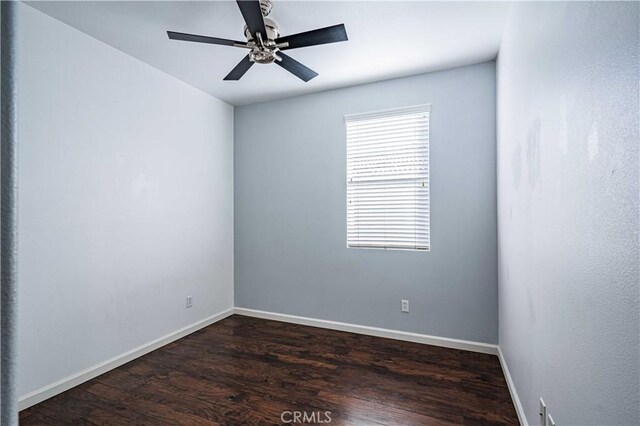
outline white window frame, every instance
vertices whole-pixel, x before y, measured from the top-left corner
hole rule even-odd
[[[430,170],[429,145],[430,104],[423,104],[414,106],[390,109],[345,116],[347,167],[346,173],[347,247],[352,248],[396,250],[430,251],[430,198],[429,175]],[[384,144],[383,150],[393,149],[393,143],[403,143],[405,152],[413,152],[413,159],[405,154],[401,156],[408,167],[400,168],[396,165],[386,167],[387,176],[379,178],[375,177],[375,167],[357,170],[357,162],[356,151],[365,152],[371,149],[371,140],[357,134],[363,129],[370,129],[378,120],[379,126],[397,126],[390,131],[400,131],[401,124],[393,120],[405,120],[417,115],[424,117],[424,122],[413,122],[414,135],[402,138],[400,142],[390,141],[372,141],[375,145]],[[372,202],[357,195],[363,190],[374,193],[371,197],[382,197],[386,194],[393,193],[392,186],[403,185],[403,190],[414,194],[414,202],[409,201],[400,208],[406,212],[396,215],[395,224],[390,224],[387,209],[391,205],[388,199],[381,202],[380,207],[374,207],[373,217],[367,226],[360,226],[361,209],[353,206],[359,202]],[[390,154],[380,155],[379,159],[388,162],[391,152],[395,152],[398,159],[398,151],[389,151]],[[364,238],[360,232],[364,228],[364,233],[374,236]],[[383,134],[374,136],[385,138]],[[407,148],[407,143],[414,148]],[[378,213],[383,208],[385,213]],[[384,132],[378,127],[378,131]]]

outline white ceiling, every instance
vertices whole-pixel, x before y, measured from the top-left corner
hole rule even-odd
[[[306,84],[276,65],[254,65],[239,82],[223,81],[223,77],[247,54],[246,50],[232,47],[168,40],[167,30],[242,40],[243,21],[235,1],[68,1],[27,2],[33,7],[208,93],[232,104],[239,105],[291,96],[481,62],[494,59],[498,51],[509,7],[506,2],[332,1],[275,1],[270,17],[278,22],[281,34],[286,35],[341,23],[346,25],[349,41],[286,51],[289,55],[319,73],[317,77]]]

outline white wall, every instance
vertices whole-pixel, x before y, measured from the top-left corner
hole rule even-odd
[[[538,424],[538,397],[543,397],[557,425],[639,424],[639,350],[638,149],[639,145],[638,66],[639,3],[586,2],[582,3],[515,3],[506,28],[498,62],[498,178],[500,343],[529,423]]]
[[[497,344],[497,245],[495,135],[495,63],[481,64],[235,108],[235,181],[236,305],[241,307]],[[431,250],[427,252],[400,250],[352,249],[346,247],[346,144],[345,115],[431,102],[430,127]],[[401,313],[401,299],[410,299],[411,313]]]
[[[20,5],[20,45],[19,254],[19,394],[25,394],[233,306],[233,111],[232,107],[27,6]],[[193,294],[194,307],[186,310],[185,297]]]

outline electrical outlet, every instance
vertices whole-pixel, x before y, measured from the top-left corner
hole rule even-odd
[[[543,400],[544,399],[540,398],[539,403],[539,420],[540,418],[539,425],[542,426],[546,426],[546,405]]]
[[[550,414],[547,414],[547,421],[546,426],[556,426],[555,422]]]
[[[409,311],[409,300],[401,300],[401,311],[405,313],[408,313]]]
[[[193,306],[193,302],[191,294],[186,297],[186,308],[191,308]]]

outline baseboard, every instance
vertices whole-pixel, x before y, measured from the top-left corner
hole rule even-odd
[[[102,374],[183,337],[225,318],[233,314],[235,309],[231,308],[226,310],[147,343],[110,359],[36,390],[19,398],[19,411],[43,401]]]
[[[510,374],[506,360],[500,347],[498,345],[498,356],[512,400],[518,416],[519,421],[522,426],[527,426],[526,415],[525,417],[524,411],[516,390],[514,383]]]
[[[380,328],[346,323],[277,313],[243,308],[231,308],[188,326],[79,372],[36,390],[19,398],[19,410],[25,409],[85,382],[185,336],[234,314],[298,324],[329,329],[386,338],[495,355],[498,357],[521,425],[527,426],[526,418],[502,351],[498,345],[435,336]]]
[[[448,338],[402,331],[392,330],[368,326],[304,317],[237,307],[234,310],[235,314],[279,321],[335,330],[405,341],[476,352],[498,355],[498,346],[492,344]]]

